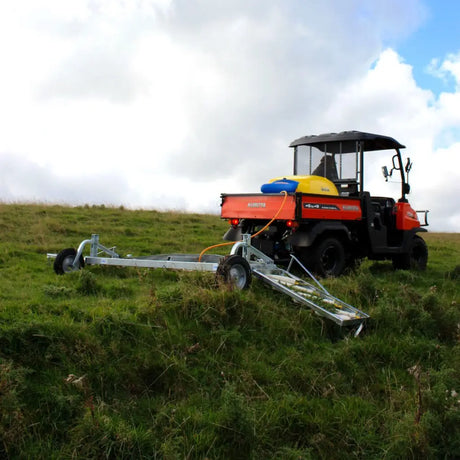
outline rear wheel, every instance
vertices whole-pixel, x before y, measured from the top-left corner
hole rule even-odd
[[[216,277],[218,281],[222,281],[227,284],[238,289],[247,289],[251,282],[252,277],[249,263],[242,256],[235,254],[223,258],[218,267],[216,273]]]
[[[393,259],[393,267],[396,269],[402,269],[406,270],[410,269],[421,270],[425,270],[427,265],[428,255],[428,250],[425,242],[422,238],[417,235],[414,235],[411,240],[409,246],[409,251],[406,253],[397,255]]]
[[[333,237],[323,239],[319,242],[309,251],[311,260],[309,264],[314,272],[323,277],[331,276],[333,277],[340,276],[343,272],[346,266],[346,259],[344,246],[340,240]]]

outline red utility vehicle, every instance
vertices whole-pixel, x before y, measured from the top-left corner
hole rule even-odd
[[[427,225],[427,211],[417,211],[425,214],[423,225],[405,197],[409,192],[408,176],[412,165],[409,158],[404,166],[400,150],[405,147],[391,137],[356,131],[306,136],[293,141],[290,145],[294,150],[294,175],[279,177],[262,186],[262,193],[252,194],[222,194],[221,217],[229,220],[231,226],[224,236],[224,240],[239,241],[244,233],[255,235],[278,213],[276,219],[262,232],[254,237],[251,244],[279,263],[288,262],[292,253],[308,268],[322,276],[337,276],[364,257],[374,260],[391,259],[396,269],[426,268],[428,254],[426,244],[418,233],[427,231],[423,227]],[[396,171],[400,174],[401,196],[396,202],[393,198],[372,196],[364,188],[364,160],[372,151],[394,149],[391,169],[382,168],[386,181]]]

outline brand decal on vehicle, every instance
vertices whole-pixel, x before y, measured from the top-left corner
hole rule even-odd
[[[310,203],[303,203],[303,207],[307,209],[324,210],[341,210],[336,205],[330,204]]]
[[[266,203],[264,202],[249,202],[247,205],[248,207],[253,208],[264,208],[266,207]]]
[[[354,205],[343,205],[342,209],[345,211],[358,211],[361,209],[358,206]]]

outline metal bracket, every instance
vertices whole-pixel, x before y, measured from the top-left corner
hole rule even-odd
[[[90,244],[90,257],[98,257],[98,250],[102,251],[108,255],[113,258],[120,258],[120,255],[112,249],[106,247],[99,243],[99,234],[92,234],[91,239],[88,239],[81,242],[79,246],[72,266],[76,269],[80,269],[80,260],[86,245]]]
[[[240,255],[248,261],[252,265],[257,263],[274,264],[274,260],[269,257],[261,251],[251,245],[251,234],[242,234],[242,241],[235,243],[232,247],[230,254],[236,254]]]

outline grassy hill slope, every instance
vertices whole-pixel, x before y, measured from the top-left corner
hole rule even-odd
[[[214,216],[104,208],[0,204],[0,456],[15,458],[256,458],[311,459],[374,458],[460,458],[460,341],[459,285],[460,235],[426,234],[430,255],[427,272],[392,271],[390,263],[365,263],[353,274],[325,281],[326,287],[338,297],[370,314],[373,319],[356,339],[256,281],[245,293],[214,287],[213,274],[127,268],[92,267],[60,277],[55,275],[45,253],[76,246],[93,233],[100,233],[102,245],[117,245],[119,253],[141,255],[168,252],[196,253],[208,245],[220,242],[227,225]]]

